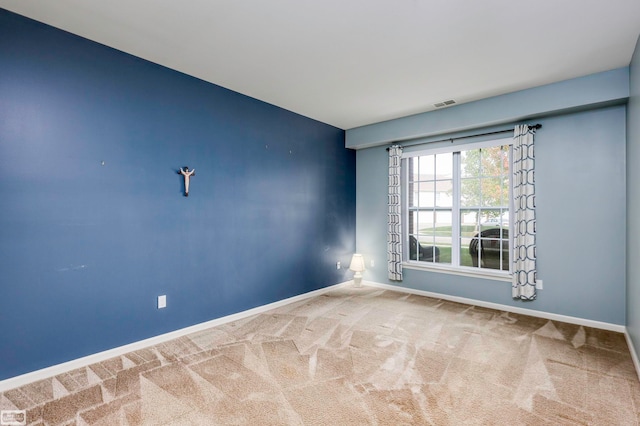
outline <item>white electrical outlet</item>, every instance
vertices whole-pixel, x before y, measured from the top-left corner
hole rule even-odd
[[[543,288],[543,281],[538,279],[536,281],[536,289],[542,290]]]
[[[166,299],[166,295],[160,295],[162,296],[158,296],[157,303],[158,310],[166,307],[167,305]]]
[[[372,260],[370,260],[370,267],[373,267],[371,268],[375,267],[375,262],[372,258]]]
[[[336,264],[336,268],[337,270],[341,269],[341,262],[339,261],[338,260]]]

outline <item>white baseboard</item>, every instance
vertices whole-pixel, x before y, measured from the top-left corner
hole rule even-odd
[[[0,393],[40,380],[48,378],[109,359],[114,357],[169,341],[189,334],[265,312],[294,302],[317,296],[346,285],[352,284],[352,280],[334,285],[289,298],[216,319],[191,326],[153,337],[66,362],[0,381]]]
[[[631,355],[639,380],[640,380],[640,361],[630,336],[626,330],[625,332],[625,336]]]
[[[363,281],[363,285],[389,290],[424,296],[477,306],[487,308],[553,320],[568,323],[617,332],[625,333],[627,328],[623,325],[619,325],[557,314],[500,304],[461,297],[408,288],[404,287],[367,281]]]

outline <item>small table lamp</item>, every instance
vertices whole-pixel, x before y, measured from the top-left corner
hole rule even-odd
[[[365,269],[365,266],[363,256],[360,254],[354,254],[350,264],[349,269],[355,272],[354,277],[354,287],[361,287],[362,277],[362,273]]]

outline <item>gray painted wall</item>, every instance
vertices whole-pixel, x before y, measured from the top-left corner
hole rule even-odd
[[[630,95],[627,112],[627,163],[633,166],[627,167],[627,179],[628,183],[627,194],[627,254],[628,258],[627,265],[627,329],[635,348],[636,353],[640,353],[640,269],[637,263],[640,258],[640,168],[636,166],[640,161],[640,40],[639,38],[630,67]]]
[[[556,115],[571,111],[589,109],[613,103],[623,104],[627,101],[629,94],[629,68],[625,67],[528,89],[445,108],[351,129],[346,131],[346,147],[356,149],[367,148],[395,141],[439,135],[471,129],[506,124],[538,117]]]
[[[364,279],[372,281],[490,302],[621,325],[625,324],[625,237],[626,225],[625,176],[626,106],[613,106],[534,120],[544,125],[536,134],[536,180],[538,223],[538,272],[545,285],[534,302],[515,301],[511,297],[510,283],[448,274],[405,269],[403,283],[387,281],[386,270],[387,154],[384,146],[357,150],[356,251],[363,253],[368,266],[373,258],[375,265],[364,272]]]

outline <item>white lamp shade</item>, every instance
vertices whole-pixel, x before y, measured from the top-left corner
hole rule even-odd
[[[351,270],[357,272],[361,272],[365,270],[365,266],[363,256],[360,254],[354,254],[351,261],[349,268]]]

